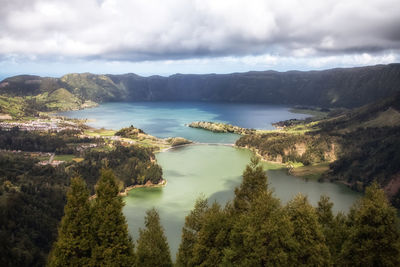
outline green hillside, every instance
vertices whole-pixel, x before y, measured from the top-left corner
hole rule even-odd
[[[279,131],[242,136],[235,144],[239,146],[248,147],[256,151],[265,159],[289,164],[294,167],[298,166],[296,162],[306,166],[310,166],[310,170],[322,164],[330,163],[329,168],[324,168],[325,173],[320,173],[320,178],[344,183],[356,190],[362,191],[375,180],[379,183],[390,197],[395,205],[400,209],[400,157],[398,151],[400,151],[400,93],[396,95],[350,111],[333,112],[325,119],[314,121],[293,121],[277,123],[286,126]],[[311,174],[303,168],[300,173]]]
[[[144,77],[133,74],[113,75],[99,75],[87,73],[65,75],[60,78],[53,78],[28,75],[22,75],[8,78],[0,82],[0,95],[6,97],[23,97],[19,101],[21,105],[26,105],[38,111],[67,110],[91,106],[95,103],[114,101],[205,101],[240,102],[297,105],[328,107],[343,107],[352,108],[361,106],[392,95],[400,90],[400,64],[390,64],[355,68],[337,69],[318,71],[294,71],[282,72],[270,71],[224,74],[186,75],[178,74],[167,77],[157,76]],[[15,110],[24,110],[19,106],[8,107],[3,104],[2,109],[11,114],[16,114]],[[380,121],[386,121],[383,116]],[[29,115],[26,111],[22,113]]]

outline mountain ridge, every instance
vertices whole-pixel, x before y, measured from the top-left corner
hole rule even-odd
[[[49,94],[63,87],[82,102],[91,101],[98,103],[114,101],[195,101],[256,103],[354,108],[388,97],[400,91],[400,63],[391,63],[393,64],[350,68],[337,68],[319,71],[293,71],[279,72],[270,70],[264,71],[252,71],[240,73],[220,74],[175,74],[167,77],[155,75],[146,77],[131,73],[117,75],[110,74],[70,73],[59,78],[43,77],[32,75],[20,75],[7,78],[0,82],[0,95],[13,96],[36,96],[47,93]]]

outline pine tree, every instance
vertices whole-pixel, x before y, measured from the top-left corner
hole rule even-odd
[[[185,224],[182,230],[182,238],[180,246],[177,255],[177,263],[176,261],[177,266],[194,266],[192,261],[193,255],[193,248],[198,238],[198,233],[202,227],[204,215],[208,208],[207,198],[203,197],[199,197],[196,201],[194,208],[190,213],[185,219]]]
[[[70,188],[67,194],[67,203],[64,209],[64,214],[59,228],[57,241],[54,243],[53,248],[49,256],[48,266],[88,266],[91,255],[91,245],[92,237],[90,231],[90,226],[91,222],[90,217],[90,213],[89,192],[84,181],[81,178],[77,177],[71,179],[71,183]]]
[[[250,208],[252,200],[258,197],[259,194],[267,190],[267,177],[262,167],[259,163],[259,158],[254,156],[251,160],[250,164],[247,165],[245,170],[243,173],[243,179],[241,185],[235,189],[235,197],[233,203],[234,210],[239,213],[247,210]]]
[[[279,199],[273,197],[271,191],[265,191],[258,196],[252,203],[249,212],[240,215],[236,220],[230,234],[230,246],[224,252],[224,266],[288,266],[295,265],[290,253],[295,247],[296,243],[292,237],[294,231],[292,222],[289,217],[281,207]]]
[[[384,191],[380,189],[377,183],[373,183],[370,187],[366,188],[365,196],[353,207],[350,213],[350,234],[348,239],[344,244],[342,252],[343,265],[350,266],[400,266],[400,262],[399,231],[397,227],[397,220],[396,211],[389,203],[385,195]]]
[[[118,196],[118,188],[115,176],[111,170],[107,169],[103,169],[96,187],[96,197],[94,205],[92,233],[94,237],[91,264],[95,266],[132,266],[135,261],[133,246],[131,239],[128,233],[128,229],[126,221],[122,211],[124,204],[120,196]]]
[[[162,227],[160,224],[160,219],[158,213],[154,208],[146,212],[145,223],[146,229],[139,229],[139,238],[137,244],[137,266],[141,266],[145,267],[156,266],[163,267],[172,266],[172,264],[169,247]]]
[[[229,246],[230,219],[226,211],[222,209],[218,203],[214,202],[212,206],[206,211],[202,220],[202,225],[198,235],[197,241],[193,248],[193,265],[198,266],[217,266],[221,264],[223,256],[223,250]]]
[[[318,203],[317,209],[316,209],[318,217],[318,220],[321,225],[325,227],[330,227],[333,221],[334,216],[332,211],[333,203],[331,202],[329,197],[325,195],[322,195]]]
[[[340,265],[339,256],[344,242],[347,238],[348,234],[348,229],[346,223],[347,218],[343,213],[339,213],[334,217],[332,210],[333,204],[328,196],[322,195],[316,209],[318,217],[318,220],[322,228],[322,231],[325,237],[326,243],[330,251],[332,262],[335,265]]]
[[[297,243],[297,247],[293,251],[293,255],[297,266],[331,266],[330,254],[329,250],[325,243],[325,239],[323,234],[321,225],[318,221],[318,217],[314,207],[312,207],[305,196],[300,194],[288,203],[286,209],[291,221],[292,221],[294,228],[294,232],[293,237]]]

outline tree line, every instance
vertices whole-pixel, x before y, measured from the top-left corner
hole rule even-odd
[[[82,162],[68,162],[55,167],[48,165],[42,166],[37,164],[39,160],[22,153],[0,153],[0,266],[44,266],[52,244],[57,239],[57,227],[63,215],[63,208],[66,203],[66,194],[71,177],[80,176],[87,184],[91,195],[95,193],[95,185],[101,173],[101,169],[107,166],[113,169],[117,178],[118,190],[122,190],[126,186],[151,181],[157,184],[162,177],[162,168],[152,161],[154,155],[151,149],[138,146],[125,147],[115,144],[114,148],[109,151],[88,151],[83,154]]]
[[[58,237],[49,256],[48,266],[172,266],[168,243],[162,229],[157,211],[153,209],[148,211],[145,220],[146,229],[141,229],[136,251],[134,251],[134,245],[128,233],[128,227],[122,209],[124,204],[122,199],[118,194],[118,187],[116,177],[110,169],[103,169],[96,187],[96,197],[93,201],[89,201],[89,191],[83,179],[77,177],[72,179],[70,189],[67,195],[67,203],[64,209],[64,214],[59,229]]]
[[[257,158],[253,158],[244,171],[242,184],[235,189],[235,198],[224,207],[215,202],[210,204],[205,198],[199,198],[196,202],[194,208],[186,218],[182,233],[181,243],[177,255],[176,266],[400,266],[400,236],[396,211],[389,203],[384,193],[376,183],[367,188],[365,196],[355,204],[347,215],[342,213],[332,214],[332,204],[327,196],[322,196],[316,208],[309,204],[307,197],[300,194],[286,204],[282,204],[268,187],[267,178]],[[89,202],[87,188],[81,179],[75,178],[72,183],[60,228],[58,240],[54,245],[48,261],[48,266],[119,266],[172,266],[169,248],[156,210],[147,211],[145,222],[145,229],[141,229],[136,249],[128,234],[126,222],[122,213],[123,203],[119,196],[113,173],[109,170],[103,170],[96,189],[97,197],[93,202]]]

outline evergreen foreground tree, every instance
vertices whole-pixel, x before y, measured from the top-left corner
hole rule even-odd
[[[250,210],[236,218],[230,234],[230,246],[224,252],[224,266],[295,266],[290,252],[294,250],[296,243],[292,236],[294,231],[292,222],[289,217],[281,207],[279,199],[273,197],[271,191],[265,191],[253,200]]]
[[[92,238],[90,230],[90,226],[91,222],[90,217],[90,213],[89,192],[84,181],[78,177],[71,179],[70,189],[67,194],[67,203],[64,209],[64,216],[61,222],[58,233],[58,240],[54,243],[53,248],[49,256],[48,266],[87,266],[91,256],[91,242]]]
[[[326,243],[330,251],[332,262],[335,266],[340,265],[340,257],[339,257],[343,244],[347,238],[349,233],[346,223],[347,218],[344,214],[340,212],[334,217],[332,210],[333,204],[328,196],[322,195],[316,209],[318,217],[318,220],[322,228],[323,233],[325,237]]]
[[[193,259],[193,248],[196,243],[198,239],[198,234],[203,224],[203,220],[205,213],[208,209],[208,205],[206,197],[201,197],[196,200],[194,208],[190,213],[185,219],[185,224],[182,230],[182,238],[180,246],[177,255],[177,260],[176,262],[177,266],[194,266]]]
[[[154,266],[164,267],[172,266],[172,264],[169,247],[162,227],[160,224],[160,219],[158,213],[154,208],[146,212],[145,223],[146,229],[139,229],[139,238],[137,244],[137,266],[149,267]]]
[[[118,188],[116,179],[112,171],[108,169],[103,169],[99,180],[96,187],[96,194],[97,196],[93,208],[93,226],[92,233],[94,237],[94,241],[92,251],[92,255],[91,264],[94,266],[131,266],[135,263],[134,251],[134,247],[128,232],[128,227],[122,211],[124,204],[122,198],[118,194]]]
[[[229,246],[229,233],[231,226],[231,219],[225,209],[222,209],[218,203],[214,202],[213,204],[204,214],[203,220],[200,231],[198,232],[197,241],[193,247],[193,256],[192,261],[194,266],[218,266],[222,263],[224,249]]]
[[[243,179],[241,185],[235,189],[235,198],[233,202],[233,206],[234,210],[238,213],[244,212],[251,208],[251,202],[261,193],[267,191],[267,177],[262,167],[259,163],[259,158],[255,157],[252,157],[250,164],[247,165],[245,170],[243,173]]]
[[[400,266],[400,262],[399,231],[397,227],[397,220],[396,211],[389,203],[383,190],[379,188],[378,184],[374,183],[370,187],[366,188],[365,196],[354,206],[350,213],[350,235],[345,243],[342,251],[343,265],[348,266]]]
[[[291,221],[292,221],[294,228],[294,232],[293,237],[297,243],[296,249],[292,251],[296,266],[330,266],[331,264],[330,253],[325,241],[321,225],[318,221],[318,217],[315,208],[310,205],[306,197],[300,194],[288,203],[286,209]]]

